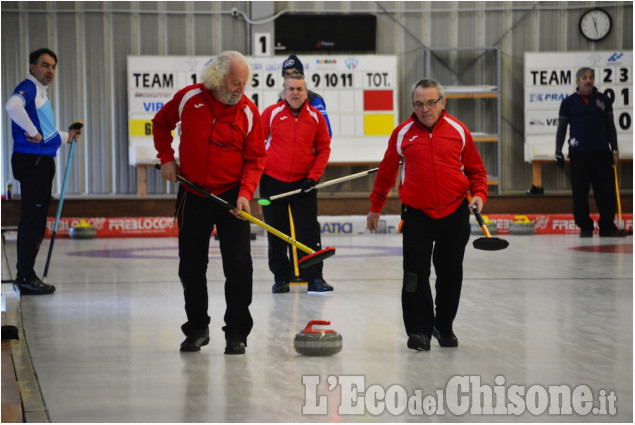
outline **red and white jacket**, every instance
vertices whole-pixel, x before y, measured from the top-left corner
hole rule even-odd
[[[401,178],[398,189],[401,202],[420,211],[433,218],[443,218],[457,210],[469,190],[473,196],[480,196],[485,203],[487,199],[487,176],[485,168],[468,128],[444,110],[431,132],[418,121],[414,114],[394,130],[390,138],[387,149],[378,171],[370,198],[371,202],[371,211],[380,213],[386,202],[386,197],[394,185],[399,169],[399,162],[403,159]]]
[[[330,155],[330,137],[324,116],[306,101],[296,117],[285,101],[281,100],[277,103],[266,108],[262,115],[262,127],[266,140],[267,157],[264,173],[280,181],[291,182],[307,178],[317,181],[322,176]]]
[[[266,155],[260,115],[256,105],[244,95],[237,105],[226,105],[214,98],[210,91],[205,88],[201,82],[184,88],[176,93],[172,99],[162,107],[152,120],[154,142],[161,164],[175,160],[174,151],[171,145],[173,138],[171,134],[180,120],[181,133],[179,151],[181,174],[189,180],[218,195],[240,184],[239,195],[251,200],[264,170]]]

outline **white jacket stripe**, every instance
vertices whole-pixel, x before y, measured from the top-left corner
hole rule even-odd
[[[248,123],[247,135],[250,134],[251,131],[253,126],[253,113],[249,106],[245,106],[245,108],[243,108],[243,112],[245,113]]]
[[[314,119],[316,122],[316,124],[319,124],[319,118],[316,113],[308,108],[308,104],[307,107],[307,108],[310,114]]]
[[[466,138],[465,132],[463,128],[455,121],[454,121],[446,116],[446,117],[443,118],[451,125],[455,128],[460,135],[462,139],[462,150],[465,148]]]
[[[403,157],[402,144],[405,135],[409,130],[414,123],[413,121],[403,127],[398,134],[396,144],[397,151],[403,159],[401,177],[401,182],[403,183],[405,178],[405,174],[406,161]]]
[[[284,110],[285,105],[282,105],[272,110],[269,122],[269,134],[266,136],[265,143],[266,150],[268,150],[270,146],[271,138],[272,140],[271,131],[273,121],[277,114],[283,110]]]
[[[398,152],[400,156],[403,156],[402,145],[403,140],[407,132],[411,127],[414,123],[414,121],[413,121],[403,127],[398,134],[396,143],[396,147]]]
[[[200,88],[196,88],[187,92],[183,97],[179,105],[178,112],[179,110],[179,118],[181,118],[182,112],[184,108],[186,103],[193,97],[201,93],[201,89]]]

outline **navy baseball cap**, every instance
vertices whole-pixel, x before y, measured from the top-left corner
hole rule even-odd
[[[285,71],[290,69],[294,69],[300,72],[300,74],[304,75],[304,71],[302,63],[297,56],[293,55],[291,55],[283,62],[282,69],[283,76]]]

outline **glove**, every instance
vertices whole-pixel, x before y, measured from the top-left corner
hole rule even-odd
[[[310,178],[308,178],[303,181],[301,189],[302,189],[302,192],[307,193],[315,189],[316,181]]]
[[[564,168],[565,166],[565,160],[563,155],[562,152],[556,152],[554,160],[556,165],[561,168]]]

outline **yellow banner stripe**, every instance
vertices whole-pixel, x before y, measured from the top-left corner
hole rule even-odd
[[[130,119],[129,122],[129,137],[152,137],[152,123],[150,119],[145,120],[143,119]]]
[[[390,135],[394,127],[394,114],[364,114],[364,135],[372,136],[373,135]]]

